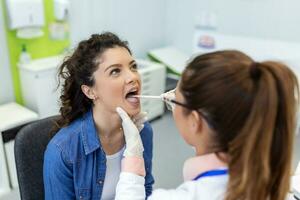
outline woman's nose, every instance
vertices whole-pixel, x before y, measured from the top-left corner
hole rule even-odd
[[[139,80],[139,76],[137,72],[133,72],[129,70],[128,71],[126,75],[126,81],[125,79],[126,83],[127,84],[128,84],[136,82]]]

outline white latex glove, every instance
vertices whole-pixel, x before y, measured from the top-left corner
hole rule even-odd
[[[174,91],[176,89],[171,90],[160,95],[160,97],[164,100],[168,100],[176,98],[175,97]]]
[[[126,145],[126,148],[124,152],[124,156],[126,157],[130,156],[135,157],[143,157],[143,152],[144,150],[142,142],[139,131],[135,124],[134,123],[128,115],[122,108],[118,107],[117,106],[116,110],[122,120],[122,125],[124,133]]]
[[[172,90],[171,90],[167,92],[160,95],[161,98],[166,104],[167,109],[173,111],[175,105],[173,104],[175,103],[171,103],[174,98],[175,100],[175,92],[174,94],[175,89],[174,89]]]
[[[141,112],[135,116],[132,117],[132,120],[133,122],[136,126],[138,128],[139,132],[144,128],[144,124],[147,120],[147,115],[146,117],[147,113],[145,112]]]

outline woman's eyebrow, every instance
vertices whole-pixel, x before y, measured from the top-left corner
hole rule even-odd
[[[122,64],[116,63],[117,64],[113,64],[107,67],[104,72],[105,72],[109,69],[113,67],[122,67]],[[133,60],[129,62],[129,66],[130,65],[136,64],[136,62],[137,61]]]
[[[121,67],[122,65],[117,63],[115,64],[113,64],[107,67],[104,72],[105,72],[109,69],[113,67]]]
[[[136,62],[137,61],[133,60],[129,62],[129,66],[130,65],[136,64]]]

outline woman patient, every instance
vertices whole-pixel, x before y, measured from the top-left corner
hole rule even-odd
[[[130,98],[130,94],[141,94],[141,82],[136,63],[126,42],[119,39],[115,34],[107,32],[102,34],[92,35],[90,39],[80,42],[73,54],[65,59],[59,69],[59,77],[62,82],[60,117],[57,121],[56,134],[47,146],[44,158],[44,177],[45,199],[115,199],[115,190],[119,177],[121,166],[121,160],[125,146],[125,141],[120,118],[116,112],[116,107],[121,106],[132,118],[139,128],[144,148],[144,154],[146,173],[145,191],[148,197],[151,193],[154,180],[151,173],[152,157],[152,130],[149,123],[144,123],[145,118],[140,112],[140,102],[135,98]]]

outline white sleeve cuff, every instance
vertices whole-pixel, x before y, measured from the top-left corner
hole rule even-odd
[[[142,176],[137,175],[133,173],[127,172],[121,172],[120,175],[120,180],[126,180],[126,182],[130,182],[131,183],[144,185],[145,181],[145,178]]]
[[[145,200],[146,195],[145,193],[145,189],[144,185],[145,181],[144,177],[137,175],[133,173],[127,172],[121,172],[119,181],[116,188],[116,195],[115,200]]]

